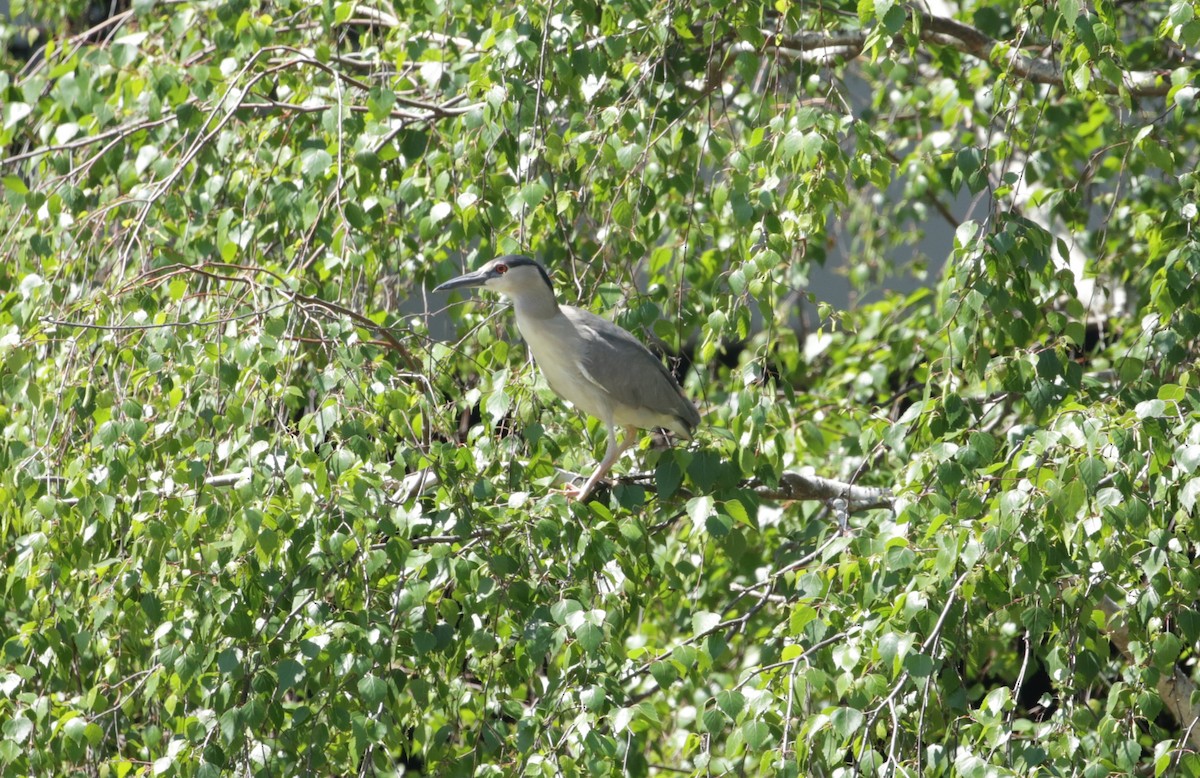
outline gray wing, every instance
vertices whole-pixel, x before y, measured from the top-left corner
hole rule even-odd
[[[616,401],[631,407],[646,408],[656,413],[676,417],[689,433],[700,423],[700,415],[693,403],[686,397],[677,381],[660,360],[629,332],[598,315],[572,306],[560,306],[563,312],[584,336],[585,342],[581,362],[591,380],[598,384]]]

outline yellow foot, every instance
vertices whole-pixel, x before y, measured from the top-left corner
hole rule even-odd
[[[580,487],[573,484],[567,484],[554,491],[556,491],[564,495],[569,499],[577,501],[582,501],[586,500],[592,490],[585,491]]]

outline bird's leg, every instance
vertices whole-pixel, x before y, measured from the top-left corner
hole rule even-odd
[[[578,501],[582,501],[587,498],[598,481],[605,476],[618,459],[620,455],[637,441],[637,427],[628,424],[625,428],[625,440],[618,443],[615,427],[609,426],[608,445],[606,455],[581,489],[572,496]]]
[[[582,501],[586,499],[596,484],[607,472],[615,462],[621,451],[617,438],[615,428],[609,424],[608,431],[608,442],[606,454],[582,488],[572,495],[575,500]]]

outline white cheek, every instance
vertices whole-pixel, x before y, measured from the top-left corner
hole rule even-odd
[[[509,288],[509,283],[507,278],[503,276],[498,277],[494,277],[487,280],[484,285],[487,289],[501,293],[507,293]]]

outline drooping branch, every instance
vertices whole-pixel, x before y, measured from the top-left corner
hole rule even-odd
[[[195,275],[220,283],[243,284],[284,298],[284,303],[318,310],[325,314],[347,318],[358,326],[379,336],[381,340],[376,343],[395,352],[409,371],[420,370],[420,362],[392,330],[361,313],[338,303],[292,290],[290,281],[269,268],[221,262],[206,262],[195,266],[176,264],[160,266],[142,274],[116,292],[117,296],[181,275]],[[281,305],[277,304],[245,313],[209,319],[172,322],[105,325],[45,316],[40,321],[45,325],[69,328],[114,331],[138,331],[177,327],[209,327],[249,318],[260,317]],[[273,277],[279,284],[263,284],[254,279],[257,274]]]
[[[1060,86],[1064,85],[1064,73],[1057,63],[1050,59],[1029,55],[1012,43],[995,40],[977,28],[949,18],[933,15],[911,5],[906,8],[910,24],[915,22],[919,37],[925,43],[940,46],[948,46],[977,59],[1005,68],[1010,73],[1029,82]],[[764,48],[776,53],[800,57],[820,55],[832,50],[848,58],[859,57],[873,31],[869,29],[802,32],[786,35],[772,30],[763,30],[769,39]],[[1121,70],[1121,84],[1110,83],[1093,67],[1092,80],[1108,93],[1116,93],[1122,87],[1133,96],[1161,96],[1167,94],[1171,86],[1167,70]]]

